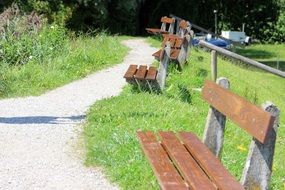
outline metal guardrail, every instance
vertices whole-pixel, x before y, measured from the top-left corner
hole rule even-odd
[[[211,44],[204,41],[200,41],[199,44],[200,46],[208,48],[212,50],[212,68],[216,68],[215,64],[217,64],[215,60],[216,58],[216,51],[217,52],[226,56],[236,59],[245,63],[256,67],[260,69],[264,70],[268,72],[282,77],[285,78],[285,72],[281,71],[263,64],[259,62],[248,58],[235,53],[224,49]],[[215,75],[216,77],[216,73],[212,73]],[[213,79],[216,78],[215,76]],[[215,52],[213,52],[214,50]]]
[[[216,34],[215,33],[210,31],[195,24],[190,21],[188,21],[191,25],[194,28],[200,31],[204,32],[208,34],[212,34],[211,35],[224,40],[235,45],[240,46],[242,45],[238,42],[233,41],[224,37],[220,35]],[[184,19],[172,14],[170,14],[170,17],[175,18],[175,19],[180,21],[181,20],[186,20]]]

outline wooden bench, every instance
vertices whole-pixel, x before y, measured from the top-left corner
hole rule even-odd
[[[265,105],[263,109],[256,106],[226,89],[229,87],[229,82],[224,78],[218,80],[219,85],[211,81],[206,81],[202,93],[204,100],[210,104],[210,108],[204,133],[204,143],[194,134],[190,132],[181,132],[175,133],[170,131],[166,132],[158,132],[159,140],[153,132],[137,132],[138,139],[160,185],[162,190],[169,190],[173,189],[178,190],[183,189],[206,190],[216,189],[227,190],[239,190],[243,189],[254,190],[264,190],[268,189],[271,172],[278,124],[279,110],[272,104]],[[242,177],[241,183],[237,182],[228,170],[220,162],[219,157],[223,144],[226,116],[253,137]]]
[[[192,37],[194,36],[194,32],[191,30],[191,26],[190,23],[184,20],[179,21],[179,24],[176,25],[178,26],[176,34],[177,35],[182,38],[188,35],[190,35]],[[177,21],[178,23],[178,20]]]
[[[162,48],[156,52],[151,55],[155,57],[155,59],[159,60],[159,61],[163,59],[162,52],[166,45],[166,42],[169,42],[171,50],[170,51],[170,60],[178,63],[181,68],[183,68],[185,63],[187,59],[188,51],[189,47],[189,43],[186,37],[183,37],[183,38],[176,35],[165,35],[167,34],[163,35]]]
[[[172,35],[163,35],[162,47],[165,47],[167,42],[169,41],[170,43],[171,50],[170,54],[170,58],[174,60],[177,59],[178,56],[183,42],[183,38],[178,37],[180,36]],[[155,58],[160,60],[161,59],[161,55],[162,49],[159,50],[151,55],[155,57]]]
[[[152,28],[146,28],[147,32],[153,34],[173,34],[174,30],[175,20],[174,18],[170,18],[166,16],[162,17],[161,18],[161,27],[160,29]]]
[[[158,69],[155,67],[151,66],[149,67],[141,65],[142,66],[136,65],[130,65],[124,76],[127,82],[133,85],[137,85],[138,86],[140,90],[144,89],[148,90],[144,87],[146,87],[152,92],[154,91],[159,92],[164,89],[167,74],[167,70],[170,58],[170,43],[166,41],[166,46],[162,51],[162,59],[159,64],[159,68]]]
[[[150,90],[157,88],[157,72],[158,72],[156,67],[143,65],[130,65],[128,69],[124,75],[124,77],[128,83],[137,85],[140,87],[144,87],[146,86],[150,88]]]

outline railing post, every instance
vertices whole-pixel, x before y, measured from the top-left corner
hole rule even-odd
[[[200,41],[199,44],[200,46],[205,47],[209,49],[213,52],[213,49],[214,50],[221,54],[231,58],[234,58],[247,64],[254,66],[258,68],[266,71],[271,73],[282,77],[285,78],[285,72],[281,71],[256,61],[240,55],[222,48],[216,46],[211,44],[204,41]],[[211,54],[213,55],[215,53]]]
[[[211,72],[212,80],[216,82],[217,76],[217,52],[215,50],[211,50]]]

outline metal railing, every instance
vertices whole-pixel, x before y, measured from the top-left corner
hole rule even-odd
[[[269,66],[263,64],[259,62],[240,55],[235,53],[216,46],[211,44],[204,41],[200,41],[199,44],[201,46],[207,48],[211,50],[211,61],[212,79],[215,80],[216,80],[217,76],[217,52],[228,57],[236,59],[245,63],[266,71],[268,72],[282,77],[285,78],[285,72],[278,70]]]
[[[235,42],[220,35],[216,34],[215,33],[210,31],[195,24],[188,20],[189,24],[190,22],[191,27],[203,32],[208,33],[206,34],[211,34],[213,36],[224,40],[235,45],[239,46],[242,45],[238,42]],[[170,14],[170,17],[174,18],[178,21],[180,22],[182,20],[186,20],[184,19],[172,14]],[[177,23],[177,27],[178,27],[179,27],[178,25]],[[177,29],[178,32],[178,28]]]

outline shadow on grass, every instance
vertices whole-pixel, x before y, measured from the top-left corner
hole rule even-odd
[[[247,49],[236,49],[236,53],[237,53],[243,56],[253,59],[268,59],[276,57],[276,53],[275,55],[274,53],[263,50]]]
[[[276,68],[277,70],[277,68],[282,71],[285,71],[285,61],[279,61],[279,66],[276,65],[278,65],[277,62],[278,61],[260,61],[260,62],[273,68]]]

